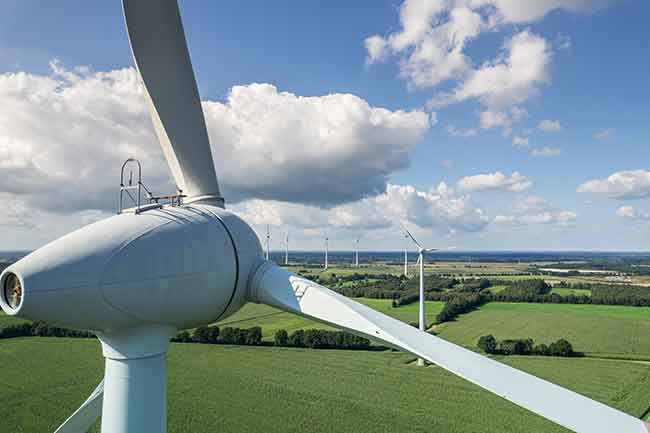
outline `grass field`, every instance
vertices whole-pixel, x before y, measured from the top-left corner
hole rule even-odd
[[[22,319],[7,315],[1,311],[0,312],[0,328],[4,327],[5,326],[28,322],[27,320]]]
[[[410,358],[401,353],[252,347],[173,344],[169,356],[169,433],[311,432],[368,433],[386,432],[415,433],[564,433],[568,431],[459,379],[437,367],[419,368],[404,363]],[[27,338],[0,341],[0,365],[12,365],[11,374],[0,374],[0,433],[31,433],[52,432],[86,397],[102,377],[102,360],[98,341],[85,340]],[[580,359],[522,358],[512,357],[506,360],[513,365],[638,416],[650,405],[648,394],[650,366],[637,363]]]
[[[436,330],[439,336],[464,346],[475,347],[478,339],[481,335],[493,334],[497,339],[514,338],[532,338],[539,343],[548,343],[564,337],[574,345],[574,349],[595,356],[606,356],[615,355],[650,359],[650,308],[615,306],[553,304],[490,303],[471,313],[461,316],[455,321],[438,326]]]
[[[553,288],[551,293],[555,293],[561,296],[566,296],[570,295],[579,296],[591,296],[591,290],[585,289],[580,289],[558,288]]]
[[[331,329],[326,325],[309,320],[265,305],[248,303],[240,311],[220,322],[218,326],[227,326],[245,328],[256,326],[262,327],[264,341],[272,341],[276,330],[285,329],[290,333],[298,329],[309,329],[313,328],[324,329]],[[365,304],[383,313],[408,323],[418,322],[418,304],[416,303],[393,309],[391,300],[358,298],[356,300]],[[425,306],[425,310],[427,323],[432,323],[437,315],[442,309],[444,303],[427,301]]]

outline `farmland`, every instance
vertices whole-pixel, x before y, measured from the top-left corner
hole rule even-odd
[[[173,344],[169,356],[169,433],[210,432],[397,432],[564,433],[568,432],[434,366],[416,368],[409,355],[391,351],[348,351],[269,347],[277,330],[328,329],[325,325],[263,305],[249,303],[234,315],[217,323],[221,327],[249,328],[260,325],[267,346],[255,347],[225,345]],[[563,358],[524,356],[497,357],[502,361],[637,416],[650,414],[650,307],[490,302],[473,311],[432,328],[440,337],[475,350],[478,337],[491,333],[498,338],[534,338],[539,344],[567,338],[577,351],[586,352],[587,358]],[[79,405],[102,377],[103,365],[97,340],[31,337],[0,340],[0,364],[12,366],[11,373],[0,375],[0,433],[31,433],[51,431]],[[499,281],[488,289],[495,294],[508,288],[511,281],[542,277],[549,283],[586,281],[597,277],[573,276],[541,276],[528,273],[531,264],[451,262],[427,265],[426,273],[456,277],[456,286],[439,289],[449,293],[465,290],[485,275]],[[333,265],[326,272],[314,265],[292,266],[292,270],[341,291],[369,284],[383,284],[390,291],[390,280],[401,286],[403,281],[386,275],[400,276],[404,268],[396,264],[385,263],[357,268]],[[394,307],[392,299],[356,298],[359,302],[407,323],[417,322],[418,302]],[[559,296],[591,296],[591,290],[565,286],[551,288]],[[431,325],[445,303],[426,301],[426,321]],[[0,314],[0,327],[23,321]],[[413,285],[403,285],[404,293],[413,293]]]
[[[559,338],[565,338],[572,342],[576,350],[585,352],[591,356],[599,356],[622,355],[635,358],[650,359],[650,308],[616,306],[552,304],[490,303],[473,312],[459,317],[456,321],[440,325],[435,329],[439,336],[462,345],[474,347],[480,335],[492,334],[499,338],[532,338],[539,342],[548,343]]]
[[[267,432],[410,432],[553,433],[568,432],[436,367],[417,368],[407,363],[410,358],[402,353],[225,346],[173,344],[169,354],[169,433],[262,431]],[[46,339],[31,338],[2,341],[0,345],[0,363],[13,366],[12,373],[0,375],[0,433],[27,433],[51,431],[78,406],[101,378],[102,362],[99,344],[92,340]],[[509,358],[506,362],[638,416],[647,409],[648,368],[643,364],[593,360],[589,359]]]
[[[286,313],[269,306],[249,303],[244,306],[240,311],[218,323],[219,326],[224,326],[247,328],[254,326],[262,327],[264,341],[272,341],[276,330],[284,329],[290,332],[300,329],[309,329],[313,328],[324,329],[332,329],[324,325],[292,314]],[[393,309],[391,300],[357,298],[356,300],[369,306],[374,309],[408,323],[418,322],[418,304],[416,303]],[[425,308],[427,323],[433,322],[437,314],[441,311],[443,303],[428,301]]]

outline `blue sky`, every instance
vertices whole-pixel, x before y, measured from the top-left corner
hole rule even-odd
[[[464,11],[482,19],[480,28],[455,47],[464,59],[455,71],[432,80],[453,60],[448,50],[437,56],[425,56],[409,70],[409,59],[424,43],[441,44],[439,30],[466,1],[412,0],[411,4],[394,1],[323,2],[202,2],[180,1],[180,5],[202,100],[228,105],[231,87],[265,82],[298,97],[351,94],[373,107],[428,116],[428,124],[414,131],[407,118],[391,138],[408,159],[399,165],[378,159],[383,170],[367,173],[369,188],[358,187],[367,179],[342,175],[354,191],[354,199],[338,194],[334,186],[317,189],[310,204],[288,187],[286,177],[270,174],[259,195],[253,187],[240,185],[228,169],[219,174],[234,198],[233,209],[252,219],[257,230],[270,223],[278,240],[286,229],[294,233],[295,248],[316,249],[324,232],[334,239],[333,249],[350,248],[358,232],[366,240],[366,249],[399,248],[402,244],[394,223],[401,218],[430,244],[473,250],[648,250],[650,219],[649,131],[650,127],[650,56],[648,52],[650,3],[639,1],[534,0],[528,6],[503,0],[479,0],[483,7],[465,6]],[[79,82],[95,74],[133,66],[119,2],[41,1],[8,1],[0,18],[0,71],[9,87],[19,72],[36,77],[56,77],[83,65]],[[52,183],[42,179],[22,188],[0,187],[8,205],[0,217],[1,249],[32,248],[94,219],[109,215],[114,201],[103,202],[89,192],[76,198],[80,205],[64,209],[44,204],[43,187]],[[14,118],[34,106],[21,104],[27,93],[10,97],[0,116],[0,172],[9,184],[24,160],[32,158],[41,168],[48,157],[42,135],[28,122],[18,129]],[[362,127],[350,143],[325,141],[323,146],[359,146],[359,156],[390,151],[393,142],[367,138],[386,133]],[[507,60],[518,45],[525,57],[539,47],[545,60],[531,54],[518,69]],[[410,7],[432,11],[430,19],[420,11],[409,21],[399,19]],[[505,114],[499,125],[482,123],[480,114]],[[376,34],[380,49],[374,60],[365,41]],[[315,159],[294,160],[296,173],[306,172]],[[457,21],[454,44],[469,27],[465,21]],[[394,189],[400,200],[381,189],[386,183],[415,190]],[[93,112],[92,93],[83,101],[68,100]],[[93,173],[93,178],[114,176],[118,167]],[[248,159],[245,153],[227,159],[229,165]],[[332,158],[330,170],[351,162]],[[429,29],[417,37],[408,31],[419,26]],[[84,150],[81,136],[78,143],[56,143]],[[440,195],[440,182],[455,191]],[[242,140],[269,130],[242,133]],[[110,181],[102,180],[102,191],[110,191]],[[290,218],[287,213],[299,213],[310,217]],[[74,169],[63,164],[57,170]]]

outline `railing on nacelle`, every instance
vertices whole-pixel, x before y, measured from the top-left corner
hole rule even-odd
[[[133,213],[138,214],[147,210],[160,208],[167,203],[173,207],[182,205],[184,196],[182,190],[178,190],[178,194],[162,196],[154,196],[152,192],[146,187],[142,181],[142,167],[140,161],[134,158],[129,158],[123,164],[121,170],[120,190],[119,197],[118,214],[125,213]],[[137,163],[137,180],[134,184],[133,174],[133,170],[129,170],[129,175],[127,183],[125,185],[125,171],[126,167]],[[125,199],[129,199],[133,206],[126,209],[124,205]],[[143,190],[146,195],[147,204],[143,204]]]

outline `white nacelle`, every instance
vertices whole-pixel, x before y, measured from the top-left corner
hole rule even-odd
[[[0,278],[0,288],[11,274],[17,275],[22,287],[22,298],[17,308],[11,308],[4,296],[0,296],[0,305],[7,314],[48,322],[62,326],[106,332],[152,324],[163,324],[182,329],[213,322],[238,310],[246,301],[249,276],[262,259],[262,250],[256,235],[248,225],[236,216],[218,207],[198,204],[186,206],[155,209],[138,214],[121,214],[90,225],[65,236],[39,249],[7,268]]]

